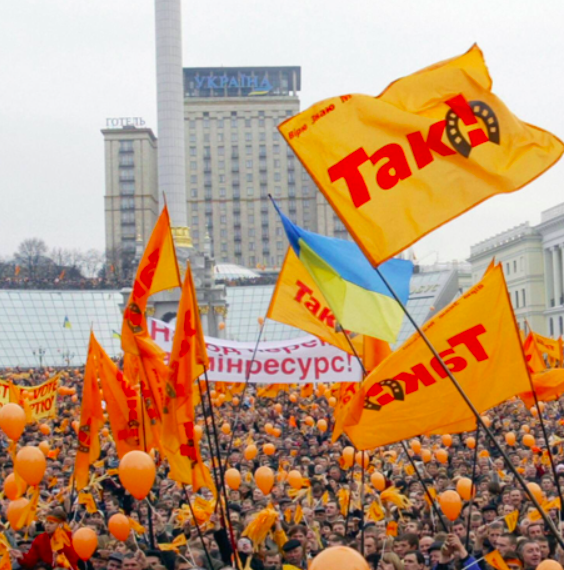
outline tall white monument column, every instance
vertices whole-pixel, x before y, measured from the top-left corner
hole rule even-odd
[[[157,97],[158,127],[158,174],[159,204],[162,209],[165,193],[171,219],[171,226],[177,229],[175,237],[182,239],[184,231],[188,240],[185,171],[185,146],[183,101],[184,97],[182,55],[181,4],[181,0],[155,0],[156,45]]]

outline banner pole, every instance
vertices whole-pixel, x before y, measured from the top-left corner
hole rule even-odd
[[[539,503],[527,486],[525,481],[511,461],[506,452],[498,442],[491,431],[487,426],[472,402],[420,327],[415,321],[410,313],[379,268],[375,266],[375,270],[386,286],[422,339],[445,372],[458,392],[474,415],[478,424],[496,448],[503,458],[507,466],[521,486],[523,490],[540,514],[545,523],[559,543],[560,547],[564,549],[564,541],[558,532],[553,522],[542,509]]]
[[[422,477],[413,459],[410,454],[406,444],[404,440],[401,440],[401,444],[406,455],[409,461],[415,472],[416,476],[420,483],[423,487],[432,510],[435,514],[444,531],[448,534],[449,531],[441,514],[437,507],[436,503]]]

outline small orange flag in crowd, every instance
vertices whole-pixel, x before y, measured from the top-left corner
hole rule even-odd
[[[504,517],[505,522],[507,526],[509,534],[510,533],[512,533],[515,529],[518,523],[519,519],[519,511],[515,510]]]
[[[381,264],[436,228],[496,194],[512,192],[532,181],[550,167],[561,157],[564,147],[561,141],[548,132],[520,121],[491,91],[492,82],[481,51],[474,45],[467,53],[427,68],[394,82],[378,97],[356,94],[326,99],[282,123],[279,129],[359,246],[374,265]]]
[[[530,388],[529,378],[511,304],[509,299],[501,266],[486,273],[483,279],[427,323],[423,329],[430,341],[443,356],[445,363],[480,413]],[[363,410],[359,422],[344,421],[345,431],[357,449],[364,450],[377,447],[456,425],[463,432],[475,426],[475,416],[460,395],[437,360],[430,355],[428,347],[417,332],[406,343],[387,358],[368,376],[355,400],[362,400]]]
[[[507,564],[498,550],[494,550],[484,556],[484,560],[491,566],[497,570],[510,570]]]
[[[93,332],[91,333],[83,384],[82,405],[78,433],[78,448],[76,456],[74,473],[76,489],[80,491],[89,484],[89,466],[98,459],[100,452],[99,432],[104,423],[104,417],[100,392],[98,387],[97,374],[97,358],[96,343]]]

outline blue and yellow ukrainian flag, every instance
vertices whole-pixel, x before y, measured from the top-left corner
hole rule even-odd
[[[294,224],[279,210],[278,206],[274,203],[279,214],[291,246],[300,260],[308,270],[325,297],[338,322],[344,329],[373,337],[393,343],[397,340],[404,314],[402,309],[375,270],[355,243],[344,240],[324,236],[305,230]],[[413,270],[413,262],[393,258],[378,267],[405,305],[409,297],[409,285]]]
[[[71,329],[72,327],[71,323],[67,315],[64,317],[63,328],[66,328]]]

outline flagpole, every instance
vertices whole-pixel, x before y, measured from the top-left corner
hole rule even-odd
[[[475,476],[477,463],[478,453],[478,444],[479,438],[480,426],[478,423],[475,436],[476,442],[474,453],[474,457],[472,473],[471,488],[471,494],[468,517],[467,524],[467,530],[465,544],[468,551],[470,540],[470,533],[471,527],[470,523],[472,514],[472,510],[474,502],[475,490]]]
[[[221,449],[220,449],[218,433],[213,410],[211,396],[210,385],[206,368],[204,366],[204,374],[207,394],[209,403],[209,407],[212,427],[217,453],[218,469],[220,485],[218,489],[218,498],[221,502],[221,491],[222,489],[225,499],[225,517],[234,554],[237,560],[239,558],[232,525],[230,518],[229,502],[225,484],[225,480],[221,458]],[[213,460],[213,453],[212,455],[212,462]]]
[[[189,508],[191,514],[195,525],[207,559],[210,569],[214,568],[210,554],[206,545],[204,541],[202,532],[199,524],[195,516],[194,511],[189,498],[187,490],[185,485],[183,483],[183,487],[185,495]]]
[[[251,373],[251,369],[256,358],[256,356],[266,322],[266,318],[260,326],[259,332],[250,362],[248,367],[243,390],[241,394],[240,404],[242,406],[250,380]],[[233,423],[231,437],[228,445],[225,462],[225,467],[226,465],[233,445],[236,429],[237,428],[240,416],[241,407],[239,407]]]
[[[423,487],[431,508],[434,512],[444,531],[448,534],[449,531],[442,516],[437,507],[434,499],[431,494],[420,473],[413,459],[410,454],[406,444],[404,440],[401,440],[401,444],[406,455],[409,461],[415,472],[416,476],[420,483]]]
[[[564,549],[564,541],[558,532],[552,520],[544,512],[536,498],[527,486],[525,481],[511,461],[506,452],[498,442],[493,434],[483,420],[476,408],[441,357],[420,327],[416,322],[391,285],[377,266],[375,270],[394,298],[398,303],[409,320],[451,381],[454,386],[476,418],[477,423],[484,431],[506,462],[507,466],[514,476],[539,513],[561,547]]]
[[[545,425],[536,392],[532,383],[532,381],[529,375],[533,395],[540,422],[541,427],[545,441],[553,475],[557,489],[560,500],[561,507],[559,511],[559,521],[562,517],[562,509],[564,502],[562,491],[553,456],[551,451],[548,437]]]

